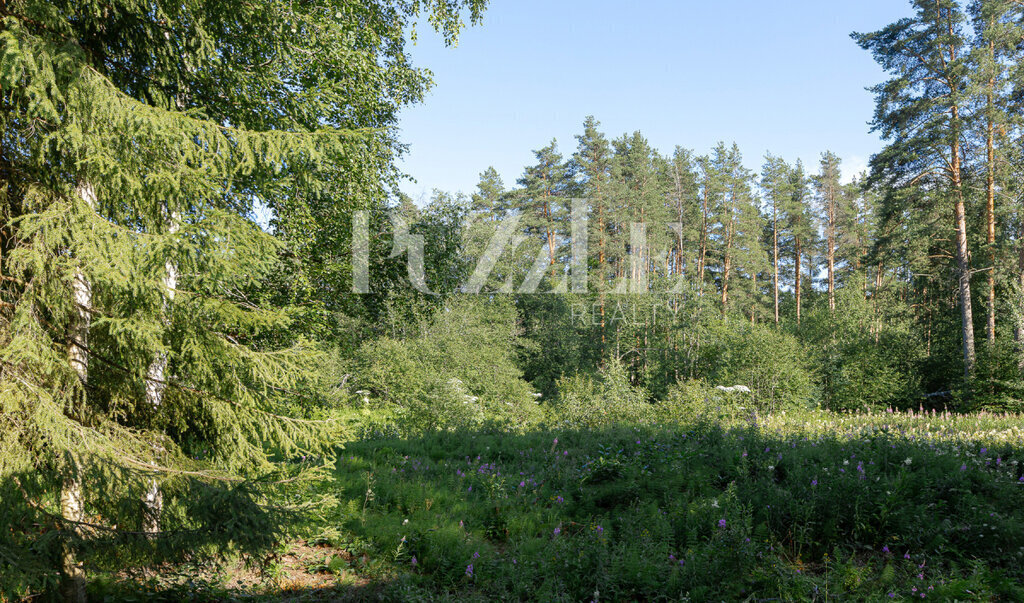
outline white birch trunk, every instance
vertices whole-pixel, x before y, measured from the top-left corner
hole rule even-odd
[[[68,332],[68,357],[70,365],[77,375],[84,392],[88,382],[88,344],[91,322],[92,290],[90,282],[82,270],[78,268],[72,278],[72,299],[74,306]],[[76,558],[73,548],[65,541],[62,557],[62,596],[65,601],[86,602],[84,567]],[[71,522],[82,522],[84,518],[83,489],[78,466],[76,462],[74,468],[64,480],[60,495],[60,506],[62,517]],[[81,183],[76,188],[77,195],[92,209],[96,204],[95,188],[89,183]],[[80,523],[72,523],[70,529],[76,537],[82,536]]]
[[[148,367],[146,384],[146,402],[154,408],[158,408],[163,403],[163,395],[166,388],[166,369],[168,362],[167,353],[160,351]],[[148,488],[143,497],[143,514],[142,531],[149,533],[156,533],[160,531],[160,519],[163,507],[163,496],[156,478],[150,479]],[[169,259],[165,263],[163,315],[165,324],[169,324],[169,317],[176,290],[179,274],[177,263]],[[173,235],[179,228],[179,217],[174,213],[168,215],[168,233]]]

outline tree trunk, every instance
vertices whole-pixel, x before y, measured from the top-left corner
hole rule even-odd
[[[751,323],[752,325],[756,324],[756,312],[757,290],[757,274],[755,273],[752,277],[752,283],[753,293],[751,305]]]
[[[66,541],[63,548],[62,559],[62,572],[61,597],[65,602],[82,603],[86,600],[84,567],[77,559],[72,545]],[[63,482],[60,497],[60,508],[62,517],[69,522],[82,522],[84,518],[84,513],[82,484],[78,475],[68,476]],[[81,536],[81,527],[79,523],[72,523],[68,528],[76,538]],[[78,468],[76,463],[75,472]]]
[[[801,301],[802,275],[801,270],[802,266],[801,245],[801,241],[798,235],[795,239],[795,290],[796,312],[796,319],[798,327],[801,322]]]
[[[1018,295],[1024,295],[1024,222],[1022,222],[1018,236],[1018,266],[1017,264],[1019,292]],[[1021,372],[1024,372],[1024,314],[1017,317],[1017,323],[1014,334],[1018,353],[1018,367]]]
[[[88,358],[88,345],[91,322],[92,292],[91,283],[81,270],[75,270],[72,281],[72,298],[74,306],[68,332],[67,352],[70,365],[77,375],[81,385],[83,398],[88,396],[87,389],[89,373]],[[71,523],[69,529],[75,540],[82,537],[80,522],[84,521],[84,499],[80,467],[74,459],[68,473],[63,482],[60,494],[61,515]],[[82,602],[86,601],[84,568],[77,559],[70,538],[64,541],[61,565],[62,581],[61,590],[64,601],[73,602]],[[95,188],[89,183],[79,183],[75,192],[91,210],[96,206]]]
[[[778,325],[780,321],[779,306],[779,255],[778,232],[777,207],[777,202],[773,200],[772,208],[773,234],[773,262],[774,274],[773,278],[774,300],[774,316],[775,324]]]
[[[166,385],[166,377],[165,373],[168,361],[167,353],[160,351],[151,363],[147,371],[146,392],[146,402],[155,409],[161,406]],[[163,504],[162,492],[156,479],[151,479],[143,498],[143,512],[142,531],[154,534],[160,532],[160,518],[162,514]],[[179,273],[177,264],[169,259],[165,264],[163,313],[165,326],[169,325],[171,308],[175,295]],[[173,235],[178,231],[180,225],[178,216],[168,212],[167,221],[168,234]]]
[[[827,197],[827,217],[828,221],[827,234],[827,259],[828,281],[828,295],[830,312],[834,314],[835,308],[835,280],[836,218],[835,198],[836,192],[834,188],[830,184],[828,188]]]
[[[604,356],[606,341],[606,311],[605,290],[607,286],[606,271],[606,256],[605,252],[606,242],[604,211],[604,207],[603,200],[600,195],[600,184],[598,184],[598,216],[599,238],[598,271],[601,281],[598,286],[599,290],[600,324],[601,331],[602,359]]]
[[[990,269],[988,273],[988,306],[987,337],[990,348],[994,347],[996,336],[996,286],[995,271],[996,267],[995,232],[995,155],[994,146],[995,126],[993,113],[995,78],[989,80],[989,89],[987,97],[988,110],[987,133],[987,171],[986,194],[986,212],[987,234],[986,241],[989,251]],[[994,41],[989,47],[994,59]]]
[[[708,225],[709,219],[708,215],[709,195],[709,184],[705,182],[704,194],[702,200],[702,223],[700,237],[700,245],[698,265],[698,284],[700,294],[703,294],[706,263],[706,255],[709,236],[708,235]]]
[[[724,257],[722,283],[722,291],[721,295],[722,313],[723,319],[727,319],[728,297],[728,289],[731,271],[731,265],[732,261],[731,252],[731,248],[733,233],[733,226],[731,220],[727,229],[727,239]]]
[[[955,258],[960,298],[964,370],[965,380],[969,383],[973,374],[976,360],[970,279],[971,274],[969,263],[965,211],[960,170],[960,146],[958,141],[951,146],[954,195],[954,217],[956,232]],[[957,110],[954,106],[953,119],[957,118]]]

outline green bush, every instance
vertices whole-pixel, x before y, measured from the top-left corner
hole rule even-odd
[[[770,411],[793,406],[808,406],[814,398],[814,385],[812,372],[806,361],[806,355],[795,337],[768,325],[720,321],[709,325],[709,343],[701,350],[701,372],[711,384],[727,386],[742,385],[751,389],[751,402],[759,411]]]
[[[648,401],[648,394],[644,389],[631,385],[626,367],[619,361],[613,359],[594,376],[579,374],[561,378],[557,383],[559,395],[557,401],[550,409],[550,418],[553,423],[570,426],[574,428],[603,426],[618,423],[647,423],[653,420],[656,411]]]
[[[369,397],[394,409],[401,424],[408,429],[450,429],[476,427],[488,422],[505,427],[521,427],[533,425],[541,418],[541,412],[530,387],[515,364],[515,353],[518,337],[515,308],[503,299],[488,300],[461,298],[451,302],[421,324],[417,335],[404,339],[383,338],[367,342],[359,349],[354,362],[354,389],[370,392]]]
[[[701,380],[687,380],[671,385],[662,402],[656,406],[661,423],[682,423],[700,421],[728,420],[749,417],[754,409],[751,394],[738,392],[732,393],[717,390]]]
[[[830,410],[862,410],[866,408],[883,409],[887,406],[915,407],[920,398],[920,370],[915,365],[918,345],[914,329],[906,322],[891,316],[879,326],[873,310],[861,291],[845,288],[838,291],[836,311],[832,312],[825,304],[810,311],[800,330],[800,336],[805,345],[806,354],[815,364],[820,385],[821,406]]]

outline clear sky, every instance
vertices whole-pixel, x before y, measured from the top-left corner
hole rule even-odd
[[[482,25],[465,30],[457,48],[445,48],[439,37],[421,27],[418,43],[410,48],[415,63],[434,72],[436,85],[424,103],[403,111],[401,139],[412,147],[399,167],[418,181],[401,186],[416,201],[426,201],[432,189],[471,193],[481,172],[493,164],[510,188],[534,158],[532,152],[556,138],[564,155],[572,154],[585,117],[593,113],[610,139],[639,129],[657,149],[669,154],[677,144],[705,154],[720,140],[739,143],[748,167],[758,171],[768,150],[791,161],[801,158],[815,172],[820,153],[830,149],[844,159],[844,173],[859,172],[882,143],[869,129],[874,99],[865,88],[885,79],[882,70],[848,37],[851,31],[874,31],[912,12],[904,0],[650,0],[633,2],[602,0],[491,0]]]

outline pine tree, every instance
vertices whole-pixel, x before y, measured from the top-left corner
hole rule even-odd
[[[572,171],[579,184],[580,194],[587,201],[590,212],[588,223],[589,237],[592,260],[590,264],[595,268],[593,273],[597,280],[591,280],[597,289],[600,333],[602,345],[606,342],[607,315],[606,298],[612,276],[609,251],[612,208],[611,202],[612,188],[612,165],[613,151],[605,135],[598,129],[600,124],[592,115],[585,119],[583,133],[576,136],[577,150],[572,159]]]
[[[916,13],[914,17],[902,19],[875,33],[852,35],[861,47],[872,52],[875,59],[892,77],[887,81],[872,88],[876,95],[876,108],[873,126],[889,142],[884,150],[872,158],[873,177],[877,180],[885,180],[895,188],[927,183],[942,188],[951,204],[955,242],[953,251],[960,307],[962,351],[965,383],[969,383],[974,372],[975,350],[964,184],[964,141],[969,95],[967,40],[963,31],[965,16],[959,4],[953,0],[912,0]]]
[[[518,205],[523,215],[522,225],[529,237],[538,239],[546,252],[550,278],[554,282],[557,272],[556,266],[560,249],[569,231],[571,178],[570,168],[558,151],[557,141],[553,140],[550,144],[534,152],[537,163],[527,168],[518,183],[522,188],[517,192],[520,197]],[[535,288],[529,284],[530,279],[541,274],[536,268],[542,268],[539,257],[524,286],[531,290]]]
[[[622,285],[628,281],[628,290],[634,293],[647,293],[650,289],[650,276],[655,266],[654,249],[667,249],[670,243],[668,227],[669,215],[665,202],[667,182],[664,177],[668,167],[639,131],[613,141],[614,157],[612,165],[612,178],[615,185],[617,219],[622,247],[629,249],[628,266],[624,266]],[[644,231],[644,243],[633,249],[634,235],[637,231],[633,225]]]
[[[799,159],[790,172],[790,197],[784,211],[786,218],[786,230],[790,236],[787,247],[792,251],[794,273],[793,277],[797,325],[801,324],[803,295],[806,290],[805,280],[814,277],[811,270],[804,271],[804,263],[808,262],[817,239],[814,227],[810,201],[809,180]]]
[[[996,234],[997,196],[1001,187],[998,178],[1001,150],[1005,143],[1012,115],[1013,81],[1017,75],[1012,66],[1019,64],[1022,50],[1019,43],[1024,35],[1024,8],[1017,2],[1006,0],[975,0],[969,7],[975,33],[974,46],[970,61],[977,111],[981,118],[974,122],[982,127],[985,150],[985,239],[990,267],[987,273],[987,323],[986,332],[989,346],[994,346],[996,339],[996,315],[997,245]]]
[[[830,151],[822,154],[820,164],[820,172],[814,179],[814,183],[822,213],[822,220],[826,246],[827,280],[828,303],[830,311],[835,312],[836,263],[837,241],[840,232],[839,227],[842,198],[841,174],[840,169],[841,159]]]
[[[671,257],[672,267],[671,274],[679,278],[694,276],[699,250],[692,244],[699,239],[701,220],[698,199],[699,189],[697,168],[695,159],[691,150],[677,146],[673,153],[670,165],[671,187],[669,206],[671,218],[678,227]]]
[[[752,189],[753,175],[743,166],[742,156],[736,144],[726,148],[725,143],[719,143],[712,157],[716,172],[721,175],[722,191],[714,207],[720,265],[720,288],[722,317],[727,317],[730,303],[730,281],[745,272],[754,280],[763,269],[766,261],[760,241],[763,226],[759,209]],[[750,296],[754,299],[757,295],[756,285]]]
[[[780,283],[780,240],[786,235],[780,232],[786,223],[785,210],[789,205],[792,195],[790,175],[791,168],[785,161],[768,153],[762,170],[761,185],[768,208],[767,237],[770,242],[772,250],[772,269],[774,321],[778,325],[780,321],[779,301]]]

